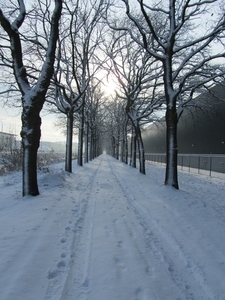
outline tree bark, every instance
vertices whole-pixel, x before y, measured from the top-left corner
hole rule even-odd
[[[165,181],[165,185],[171,186],[177,189],[179,189],[178,181],[177,164],[178,147],[177,142],[177,125],[178,121],[177,116],[176,107],[167,107],[166,116],[166,123],[167,127],[166,136],[166,147],[167,147],[166,151],[167,155],[166,160],[166,170]]]
[[[166,167],[165,180],[164,184],[179,189],[178,183],[177,162],[178,149],[177,138],[177,126],[178,122],[177,109],[177,93],[175,93],[173,85],[172,70],[172,46],[170,45],[167,50],[166,54],[166,58],[163,63],[164,69],[164,86],[166,101],[166,155]]]
[[[78,145],[78,159],[77,161],[79,166],[83,166],[83,144],[84,128],[84,106],[83,106],[80,113],[79,118],[79,128]]]
[[[126,136],[125,145],[125,164],[128,164],[128,140]]]
[[[145,169],[145,160],[144,145],[143,143],[140,127],[138,123],[135,127],[136,134],[137,138],[138,145],[139,157],[139,169],[140,173],[145,174],[146,174]]]
[[[73,112],[70,112],[67,116],[67,127],[66,144],[66,150],[65,167],[65,171],[70,172],[71,174],[72,170],[72,152],[73,134]]]
[[[123,135],[121,145],[121,159],[120,157],[122,163],[123,162],[125,161],[125,140]]]
[[[135,126],[132,126],[132,130],[131,143],[131,150],[130,165],[131,167],[136,168],[136,133],[134,127]]]
[[[113,135],[111,139],[112,149],[112,155],[115,159],[116,157],[116,144],[115,146],[116,142],[115,144],[115,138]]]
[[[127,119],[125,124],[124,125],[124,157],[123,162],[126,164],[128,164],[128,142],[127,133],[127,129],[128,119]]]
[[[93,128],[91,128],[90,133],[90,140],[89,155],[90,161],[93,160],[94,156],[94,154],[93,151],[94,153],[93,146],[94,148],[93,133]]]
[[[119,160],[119,153],[120,143],[118,137],[116,140],[116,151],[115,156],[116,154],[116,159]]]
[[[85,161],[84,159],[85,163],[88,163],[89,157],[89,126],[87,122],[85,124]]]
[[[39,147],[41,134],[40,125],[41,127],[41,119],[39,114],[41,110],[42,106],[41,107],[35,106],[30,106],[28,107],[23,107],[21,119],[22,121],[22,128],[21,133],[23,153],[23,171],[22,194],[23,196],[30,195],[34,196],[39,195],[37,180],[37,152]]]

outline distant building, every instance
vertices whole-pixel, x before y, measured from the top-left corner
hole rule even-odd
[[[38,149],[38,152],[42,152],[47,153],[53,152],[53,149],[49,148],[49,147],[42,144]]]
[[[66,143],[62,141],[51,142],[45,141],[40,141],[40,146],[38,150],[38,152],[50,152],[61,153],[65,153],[66,149]],[[75,142],[74,142],[72,147],[74,155],[77,154],[78,144]]]
[[[4,132],[1,132],[0,130],[0,152],[5,151],[10,151],[14,148],[16,147],[16,136],[13,134],[8,133]]]
[[[225,154],[225,84],[218,84],[208,91],[201,94],[193,100],[193,106],[185,109],[178,123],[178,128],[177,132],[178,140],[178,153],[199,154]],[[143,132],[143,140],[146,153],[166,153],[166,126],[165,119],[159,122],[155,122],[148,126]]]

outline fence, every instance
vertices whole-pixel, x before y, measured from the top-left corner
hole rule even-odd
[[[178,157],[178,166],[181,170],[198,173],[199,174],[206,174],[210,176],[215,176],[217,172],[218,173],[224,176],[225,179],[225,155],[221,154],[215,155],[217,154],[179,154]],[[166,154],[152,153],[146,153],[145,156],[145,160],[147,161],[151,161],[151,162],[163,165],[166,164]]]

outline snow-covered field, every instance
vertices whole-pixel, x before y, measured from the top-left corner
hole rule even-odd
[[[225,299],[225,180],[179,172],[180,191],[163,186],[165,168],[147,164],[147,176],[142,175],[136,170],[104,154],[83,167],[78,167],[74,161],[74,174],[69,174],[63,171],[63,164],[51,165],[49,173],[39,175],[40,196],[21,198],[21,173],[15,173],[0,178],[0,300],[132,300]]]

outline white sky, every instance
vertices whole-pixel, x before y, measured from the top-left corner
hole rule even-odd
[[[8,108],[6,107],[2,108],[1,106],[0,115],[0,131],[1,131],[14,134],[17,136],[17,140],[20,140],[21,120],[20,114],[20,110],[18,109]],[[54,115],[46,115],[42,116],[42,124],[41,128],[42,136],[42,141],[56,142],[61,141],[65,141],[65,137],[58,128],[55,127],[54,124],[56,120],[56,116]]]
[[[2,105],[2,101],[0,99],[0,131],[5,131],[3,132],[11,133],[16,135],[18,140],[20,140],[21,122],[21,113],[19,108],[10,108]],[[46,114],[46,111],[43,109],[41,113],[42,120],[41,131],[41,136],[42,134],[41,140],[43,141],[56,142],[61,141],[59,142],[65,141],[65,136],[61,132],[60,128],[53,126],[57,119],[57,116],[53,114]],[[117,87],[116,80],[111,74],[107,79],[105,74],[101,74],[102,80],[103,78],[103,83],[102,88],[107,97],[108,96],[114,93]],[[76,138],[74,136],[74,141]]]

